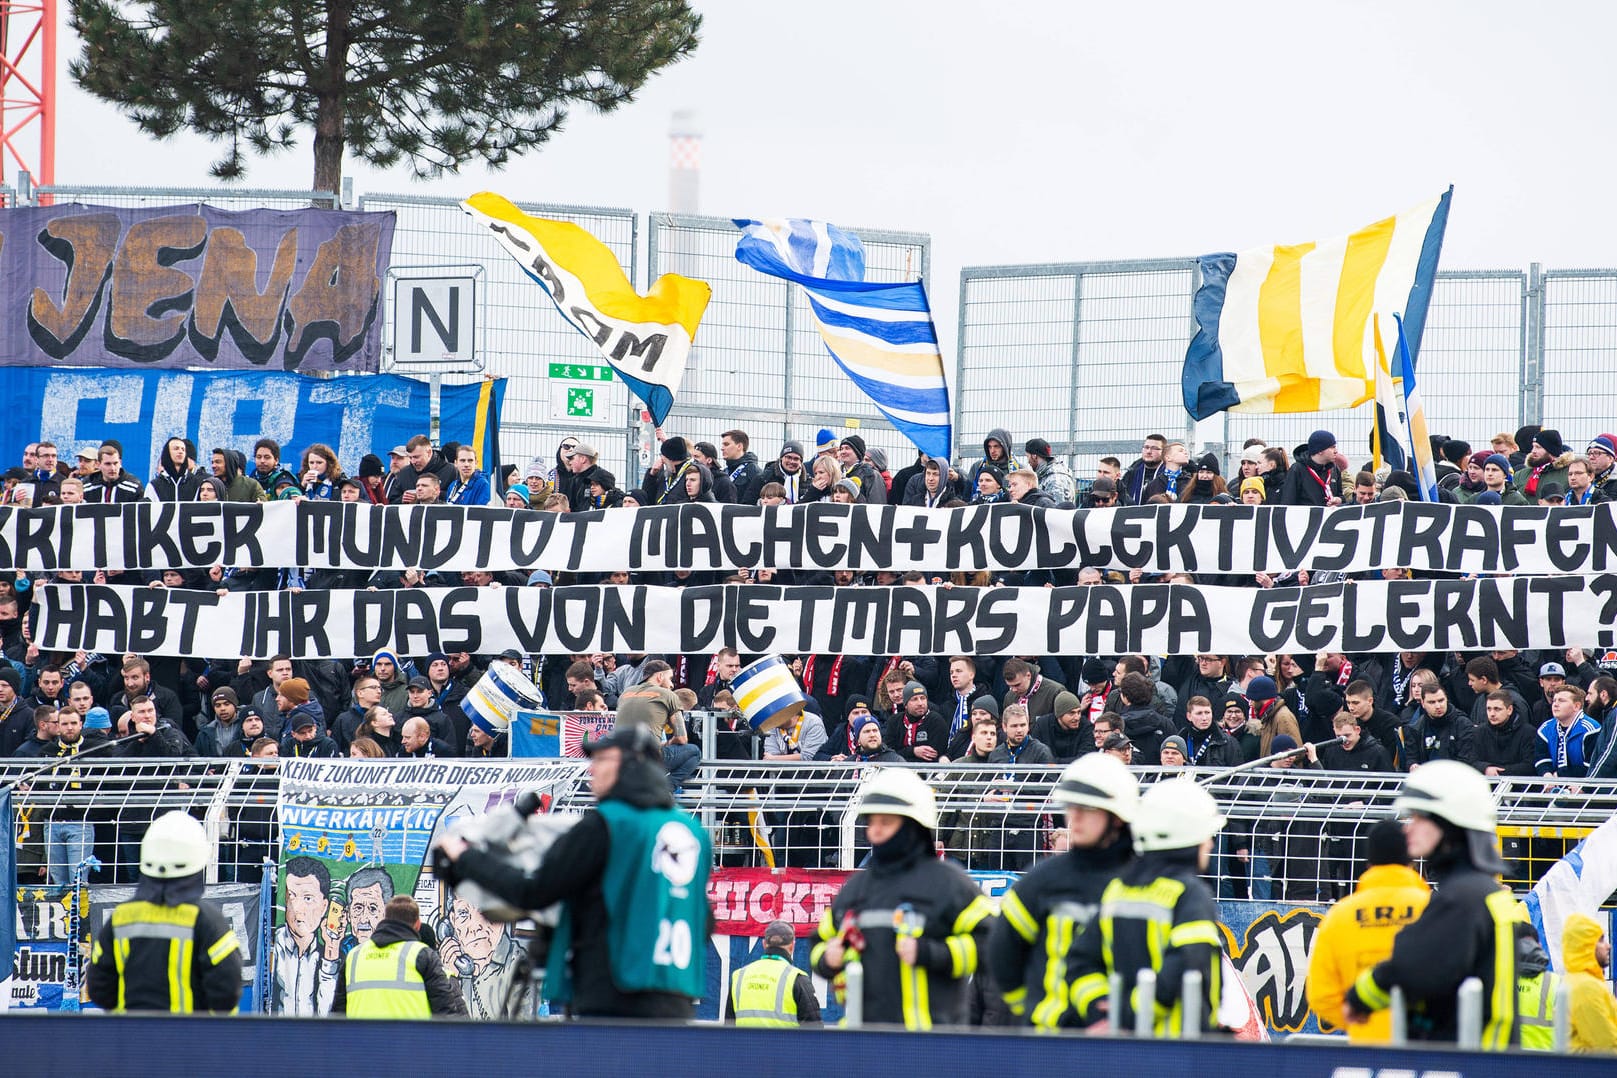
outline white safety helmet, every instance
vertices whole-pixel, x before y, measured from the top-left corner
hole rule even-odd
[[[865,785],[857,811],[857,815],[887,814],[909,818],[930,831],[937,832],[938,816],[934,791],[917,773],[900,768],[881,768]]]
[[[1215,835],[1224,827],[1226,821],[1213,797],[1190,778],[1175,778],[1155,783],[1141,796],[1134,819],[1131,824],[1136,852],[1166,851],[1198,847],[1205,840]]]
[[[1090,807],[1106,811],[1126,823],[1133,822],[1140,802],[1138,781],[1125,764],[1112,755],[1094,751],[1079,757],[1064,769],[1052,792],[1052,800],[1058,804]]]
[[[1461,829],[1494,833],[1497,821],[1496,810],[1489,784],[1486,779],[1472,767],[1454,760],[1438,760],[1425,765],[1409,775],[1394,805],[1395,811],[1402,813],[1414,812],[1444,820]]]
[[[212,850],[202,824],[184,812],[176,810],[166,813],[153,821],[142,840],[140,872],[147,877],[157,879],[170,879],[187,877],[202,871],[207,867]]]

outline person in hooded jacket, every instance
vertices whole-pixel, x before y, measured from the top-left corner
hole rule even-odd
[[[684,502],[713,504],[719,501],[712,488],[712,474],[705,465],[693,461],[685,471],[683,480]]]
[[[187,439],[172,436],[165,442],[152,479],[147,486],[147,499],[156,502],[187,502],[196,500],[196,493],[201,477],[194,464],[194,453]]]
[[[1090,930],[1103,892],[1133,858],[1133,838],[1129,827],[1139,803],[1138,783],[1124,764],[1109,755],[1092,752],[1064,768],[1050,799],[1064,811],[1068,842],[1067,851],[1041,861],[1014,883],[1003,899],[990,935],[987,964],[1009,1010],[1022,1022],[1047,1031],[1077,1025],[1077,1016],[1071,1006],[1068,955],[1078,937]]]
[[[562,924],[551,947],[545,995],[563,1002],[576,1017],[690,1019],[705,982],[704,948],[712,922],[705,891],[711,863],[711,841],[698,823],[676,808],[661,757],[660,739],[647,726],[624,726],[585,746],[596,805],[549,848],[538,869],[530,873],[454,834],[439,839],[435,864],[450,883],[471,879],[522,908],[538,910],[563,902]],[[668,956],[668,962],[655,962],[654,953]]]
[[[222,500],[246,503],[261,502],[266,500],[265,490],[255,479],[245,473],[245,456],[241,451],[226,447],[211,450],[213,475],[223,483],[225,490]]]
[[[1570,1047],[1574,1053],[1617,1052],[1617,1003],[1604,977],[1604,970],[1611,963],[1611,944],[1594,918],[1580,912],[1573,912],[1564,920],[1562,936],[1562,967],[1569,989]]]
[[[881,768],[865,785],[856,813],[864,819],[871,852],[866,867],[847,879],[821,918],[811,959],[815,973],[835,981],[853,961],[861,964],[864,973],[863,1010],[866,1022],[900,1025],[913,1032],[966,1023],[969,979],[979,970],[989,937],[993,909],[971,878],[958,865],[935,856],[938,815],[934,793],[922,778],[911,770]]]
[[[1307,999],[1314,1012],[1332,1022],[1341,1013],[1344,994],[1363,971],[1390,957],[1398,932],[1418,918],[1430,900],[1430,888],[1412,866],[1402,827],[1396,820],[1384,819],[1371,826],[1366,837],[1368,869],[1358,878],[1356,889],[1331,907],[1316,930],[1306,978]],[[1352,1044],[1389,1044],[1392,1026],[1388,1014],[1378,1013],[1367,1022],[1348,1026],[1348,1037]]]
[[[1002,475],[1023,466],[1013,455],[1012,448],[1015,444],[1009,433],[1004,428],[994,428],[989,431],[983,442],[983,457],[974,463],[962,476],[963,483],[966,488],[974,491],[978,489],[978,473],[985,466],[991,466],[997,469]]]
[[[734,504],[738,499],[738,492],[722,466],[722,460],[716,447],[710,442],[697,442],[692,445],[692,455],[694,460],[708,470],[710,487],[716,502]]]
[[[929,458],[923,465],[920,473],[907,481],[902,494],[902,504],[930,508],[937,508],[961,497],[961,492],[948,478],[947,463]]]

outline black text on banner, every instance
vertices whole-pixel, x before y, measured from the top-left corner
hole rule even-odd
[[[1456,651],[1617,645],[1617,575],[1372,581],[1267,589],[1165,585],[1096,585],[1064,588],[790,587],[785,586],[486,588],[229,593],[91,585],[51,585],[40,588],[34,641],[44,650],[265,659],[280,652],[300,658],[369,656],[382,648],[405,654],[464,651],[487,655],[511,648],[526,653],[710,653],[727,644],[745,653],[1072,655],[1311,652]]]

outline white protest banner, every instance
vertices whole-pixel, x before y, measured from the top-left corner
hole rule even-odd
[[[1253,653],[1330,650],[1365,652],[1525,649],[1617,645],[1617,575],[1370,581],[1269,589],[1168,584],[1006,588],[776,586],[481,588],[226,593],[102,585],[51,585],[39,588],[34,642],[43,650],[177,656],[332,658],[370,655],[384,648],[404,655],[462,651],[487,655],[511,648],[526,654],[633,653],[710,653],[728,645],[745,654],[780,653],[1030,655]]]
[[[582,572],[757,569],[998,571],[1087,566],[1158,573],[1278,574],[1297,570],[1355,572],[1404,567],[1423,572],[1552,574],[1617,572],[1617,503],[1562,508],[1477,506],[1395,502],[1333,508],[1227,505],[1157,505],[1098,510],[1044,510],[1009,504],[979,505],[950,510],[827,503],[771,507],[694,504],[564,514],[462,506],[384,506],[304,500],[296,503],[139,503],[0,509],[0,568],[27,571],[299,566],[305,569],[546,570]]]

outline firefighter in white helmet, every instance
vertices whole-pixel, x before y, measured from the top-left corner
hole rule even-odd
[[[235,1013],[243,988],[240,942],[221,912],[202,897],[212,847],[201,824],[184,812],[172,811],[153,820],[141,843],[140,878],[135,897],[115,908],[95,941],[88,981],[90,1001],[107,1011],[131,1011]]]
[[[1344,1000],[1345,1021],[1360,1022],[1389,1005],[1392,987],[1402,987],[1409,1011],[1408,1032],[1412,1040],[1455,1041],[1458,1033],[1457,991],[1464,980],[1475,975],[1483,983],[1483,1050],[1505,1050],[1520,1043],[1516,1017],[1517,957],[1515,900],[1497,878],[1505,867],[1498,853],[1495,807],[1489,782],[1470,766],[1456,761],[1435,761],[1410,774],[1394,808],[1406,818],[1405,834],[1409,855],[1423,861],[1436,892],[1419,918],[1398,932],[1390,958],[1362,972]]]
[[[1052,793],[1052,802],[1064,808],[1068,837],[1068,851],[1046,859],[1020,878],[1004,897],[989,942],[989,968],[1011,1012],[1022,1021],[1046,1030],[1078,1024],[1071,1006],[1067,956],[1077,938],[1089,928],[1097,912],[1102,893],[1133,857],[1131,824],[1139,804],[1138,782],[1127,767],[1113,756],[1092,751],[1065,767]]]
[[[993,910],[971,878],[959,866],[939,859],[934,848],[938,817],[934,792],[916,772],[888,766],[879,770],[863,789],[856,813],[864,817],[871,851],[868,867],[848,878],[822,919],[811,958],[816,972],[830,980],[852,962],[861,962],[864,973],[863,1011],[866,1022],[895,1024],[914,1031],[967,1023],[967,982],[978,969]]]
[[[1133,1029],[1136,1010],[1148,1009],[1156,1036],[1180,1036],[1184,1022],[1182,991],[1186,972],[1201,973],[1200,1029],[1216,1031],[1220,984],[1222,942],[1216,922],[1216,901],[1197,875],[1207,868],[1215,836],[1226,823],[1211,795],[1187,777],[1160,781],[1142,795],[1131,825],[1137,858],[1104,889],[1095,923],[1078,937],[1071,956],[1072,1002],[1081,1025],[1095,1025],[1109,1019],[1113,1028]],[[1117,972],[1123,981],[1123,1014],[1107,1015],[1108,976]],[[1143,969],[1155,970],[1157,981],[1154,999],[1141,996],[1136,975]]]

